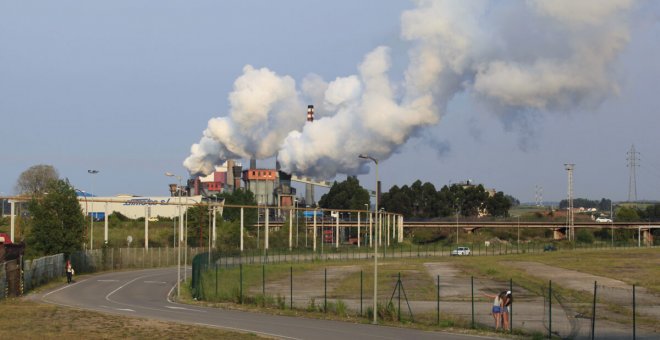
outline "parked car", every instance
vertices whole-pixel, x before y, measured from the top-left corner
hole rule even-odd
[[[613,222],[612,219],[604,217],[598,217],[596,220],[596,222],[605,223],[611,223]]]
[[[451,255],[454,256],[470,255],[471,252],[469,248],[467,247],[459,247],[453,250],[452,249]]]

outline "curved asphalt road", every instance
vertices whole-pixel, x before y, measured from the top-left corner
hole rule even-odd
[[[168,268],[108,273],[88,277],[77,282],[46,293],[40,298],[44,302],[59,305],[116,314],[207,326],[254,333],[272,337],[294,339],[447,339],[464,340],[485,338],[478,336],[471,336],[437,332],[427,332],[418,330],[344,322],[272,315],[194,306],[176,303],[168,298],[176,282],[176,268]]]

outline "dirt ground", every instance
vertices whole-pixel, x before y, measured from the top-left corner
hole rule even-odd
[[[593,292],[593,282],[597,280],[599,287],[599,296],[609,301],[621,301],[626,300],[631,287],[622,281],[546,265],[534,262],[516,262],[510,261],[510,265],[524,270],[530,275],[550,280],[566,288],[587,292]],[[428,275],[435,279],[440,275],[440,309],[442,313],[457,316],[469,321],[472,316],[472,288],[470,276],[463,273],[450,262],[426,262],[424,267]],[[545,298],[514,284],[513,327],[545,333],[547,329],[549,308]],[[495,326],[491,313],[492,300],[483,294],[492,295],[509,288],[509,282],[501,282],[484,279],[474,279],[474,308],[475,322],[487,326]],[[581,318],[571,309],[566,310],[558,303],[552,303],[552,323],[553,331],[563,337],[572,336],[579,338],[590,336],[590,319]],[[313,298],[318,306],[323,303],[324,293],[324,269],[305,272],[303,279],[294,279],[294,304],[300,308],[306,306]],[[344,277],[360,271],[361,265],[328,267],[327,282],[328,296],[336,296],[333,291]],[[638,312],[653,316],[660,314],[660,299],[641,288],[637,290],[637,299],[646,301],[640,304]],[[630,336],[626,326],[603,320],[598,322],[598,333],[616,338]],[[284,296],[288,306],[291,284],[288,277],[283,279],[266,283],[267,294]],[[437,309],[437,301],[408,301],[413,314],[420,313],[434,313]],[[361,308],[359,298],[341,298],[348,308],[357,311]],[[365,288],[362,308],[372,305],[372,287]],[[391,287],[381,287],[379,295],[381,303],[390,299],[382,299],[385,290],[390,295]],[[640,331],[637,335],[644,339],[643,334],[650,334],[653,339],[654,330]],[[402,313],[406,313],[408,308],[403,300],[402,305]],[[260,293],[260,289],[256,288],[251,293]],[[394,303],[398,304],[395,296]]]

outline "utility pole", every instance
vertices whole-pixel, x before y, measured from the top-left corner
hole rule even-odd
[[[639,157],[638,159],[639,152],[636,152],[634,145],[632,145],[630,151],[627,152],[627,159],[628,163],[627,166],[630,170],[629,180],[629,184],[628,201],[631,202],[637,201],[636,182],[636,167],[639,167]]]
[[[573,171],[576,164],[567,163],[569,164],[564,164],[568,174],[568,209],[567,218],[568,236],[569,240],[574,241],[574,220],[573,197]]]

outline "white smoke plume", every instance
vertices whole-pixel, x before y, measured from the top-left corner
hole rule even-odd
[[[390,75],[390,48],[382,45],[366,55],[359,65],[357,74],[339,77],[329,83],[317,75],[307,75],[298,91],[292,78],[278,75],[267,69],[244,68],[244,74],[236,80],[230,99],[231,108],[228,116],[211,119],[200,142],[191,146],[191,154],[184,163],[191,173],[208,173],[227,158],[265,158],[277,155],[283,170],[295,174],[328,179],[339,173],[356,174],[366,172],[366,164],[356,156],[364,153],[383,161],[425,127],[439,122],[453,96],[464,91],[490,105],[493,111],[516,118],[524,111],[542,112],[569,111],[579,108],[591,108],[618,91],[611,74],[611,66],[628,42],[630,13],[634,5],[634,0],[530,0],[523,2],[417,0],[414,9],[403,12],[401,18],[401,38],[410,43],[409,64],[404,75]],[[316,104],[316,120],[311,124],[305,124],[304,115],[306,103]]]

